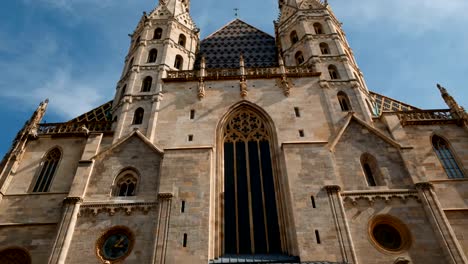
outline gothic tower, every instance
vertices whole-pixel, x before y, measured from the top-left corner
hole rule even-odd
[[[150,14],[144,13],[133,34],[130,35],[131,42],[121,79],[118,83],[114,99],[113,112],[114,118],[117,122],[115,141],[137,128],[151,140],[154,136],[154,131],[157,120],[158,103],[162,95],[162,85],[161,81],[167,70],[192,70],[199,41],[199,31],[189,14],[190,0],[160,0],[158,5]]]
[[[347,112],[352,111],[365,120],[370,121],[375,112],[375,108],[361,72],[354,57],[353,52],[348,43],[340,22],[336,18],[327,1],[311,0],[279,0],[280,16],[276,24],[277,39],[281,54],[284,58],[286,65],[313,65],[317,71],[322,73],[320,80],[320,86],[326,90],[331,115],[338,118],[334,118],[333,123],[337,122],[340,117],[339,112]],[[340,101],[339,108],[334,102]]]

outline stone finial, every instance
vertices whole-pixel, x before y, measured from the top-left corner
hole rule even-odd
[[[452,114],[461,120],[463,124],[468,125],[468,115],[463,107],[460,106],[452,96],[448,93],[447,89],[442,86],[439,84],[437,84],[437,87],[441,93],[441,95],[445,102],[449,107],[451,111]]]

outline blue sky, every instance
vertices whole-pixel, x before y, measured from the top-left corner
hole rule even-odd
[[[41,100],[47,98],[51,100],[45,120],[49,122],[59,122],[68,120],[112,99],[129,44],[129,37],[144,11],[150,11],[157,5],[157,0],[11,0],[3,3],[0,12],[0,119],[2,125],[0,143],[0,156],[8,149],[15,134],[29,117]],[[343,26],[370,89],[422,108],[446,108],[435,86],[438,81],[445,86],[463,106],[468,107],[468,31],[466,27],[468,23],[468,1],[464,0],[398,0],[386,1],[364,0],[328,0]],[[278,17],[277,0],[192,0],[191,15],[201,30],[203,38],[235,18],[233,8],[239,8],[240,18],[268,33],[273,34],[273,21]]]

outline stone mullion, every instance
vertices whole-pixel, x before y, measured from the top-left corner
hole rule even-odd
[[[325,186],[330,204],[331,209],[335,224],[338,239],[341,249],[344,264],[345,263],[354,264],[358,264],[358,263],[348,224],[347,223],[343,202],[341,198],[340,193],[341,188],[336,185],[328,185],[330,186]]]
[[[423,205],[423,207],[427,215],[437,237],[445,254],[447,263],[456,264],[468,263],[467,259],[446,216],[433,189],[433,185],[428,182],[417,183],[416,186]]]
[[[159,211],[156,228],[154,246],[154,250],[152,260],[152,264],[164,264],[166,261],[166,257],[168,240],[170,217],[171,211],[172,199],[173,195],[169,193],[165,193],[163,194],[159,194],[158,200],[159,204]]]

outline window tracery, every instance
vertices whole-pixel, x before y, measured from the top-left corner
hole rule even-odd
[[[436,135],[432,136],[432,143],[433,147],[447,174],[449,179],[458,179],[465,178],[464,174],[461,168],[456,160],[448,143],[448,142],[441,137]]]
[[[136,195],[137,179],[133,172],[125,172],[124,171],[123,176],[119,176],[117,177],[114,191],[114,196],[123,197],[135,196]]]
[[[62,154],[59,148],[55,148],[48,152],[43,161],[42,166],[33,188],[32,192],[48,192],[50,188],[51,183],[59,164]]]

